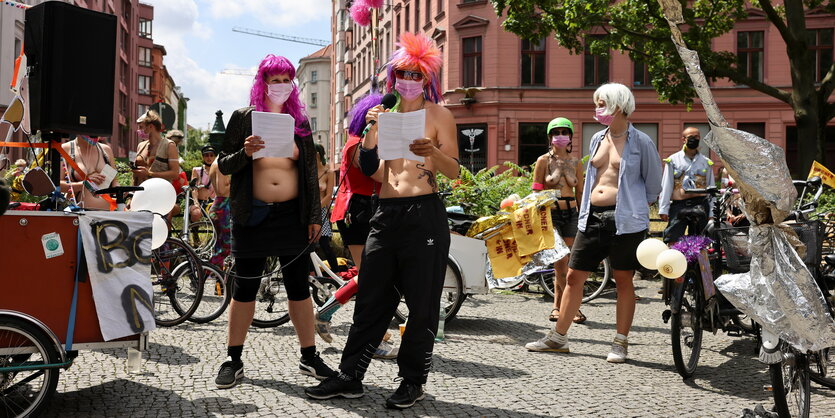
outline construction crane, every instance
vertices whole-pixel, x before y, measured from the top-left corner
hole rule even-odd
[[[229,75],[242,76],[253,77],[257,74],[249,70],[233,69],[224,69],[220,74]]]
[[[274,39],[278,39],[292,42],[301,43],[319,46],[327,46],[332,42],[318,39],[299,37],[279,34],[240,27],[233,27],[232,31],[242,33]]]

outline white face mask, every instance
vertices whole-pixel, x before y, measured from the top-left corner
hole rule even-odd
[[[293,89],[293,83],[277,83],[275,84],[268,84],[268,90],[267,95],[270,100],[273,104],[279,105],[283,105],[286,101],[291,93]]]

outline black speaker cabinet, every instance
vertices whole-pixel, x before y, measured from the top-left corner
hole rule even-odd
[[[117,28],[116,16],[93,11],[58,1],[49,1],[27,9],[25,15],[24,50],[29,68],[29,105],[31,126],[33,130],[49,131],[97,136],[112,136]]]

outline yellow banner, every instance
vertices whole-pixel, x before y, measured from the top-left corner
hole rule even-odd
[[[502,231],[486,241],[489,259],[493,270],[493,274],[495,278],[501,278],[514,277],[519,275],[523,265],[518,256],[516,250],[516,243],[508,225]]]
[[[816,161],[814,161],[809,173],[807,179],[816,176],[820,177],[823,183],[824,184],[832,188],[835,188],[835,174],[834,174],[824,166]]]
[[[540,251],[554,247],[553,225],[551,223],[550,212],[547,207],[539,207],[531,205],[515,210],[512,215],[512,228],[513,234],[518,246],[519,256],[528,256],[536,253]]]

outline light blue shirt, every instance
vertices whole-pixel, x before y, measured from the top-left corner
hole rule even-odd
[[[655,145],[647,135],[637,129],[630,123],[618,173],[618,185],[615,214],[616,234],[621,235],[643,231],[649,229],[649,204],[656,201],[661,190],[661,180],[662,174],[661,161]],[[592,161],[608,128],[595,134],[592,138],[590,145],[590,157],[586,163],[585,185],[579,214],[578,229],[585,232],[588,215],[590,211],[590,200],[591,192],[597,178],[597,168],[592,165]]]
[[[668,215],[671,203],[671,197],[674,191],[676,183],[679,183],[682,188],[687,189],[704,188],[715,185],[714,175],[712,169],[713,163],[710,159],[697,152],[693,159],[688,158],[683,149],[664,159],[664,167],[662,179],[662,190],[658,202],[659,214]],[[711,216],[713,205],[713,200],[709,198],[709,211],[708,216]]]

